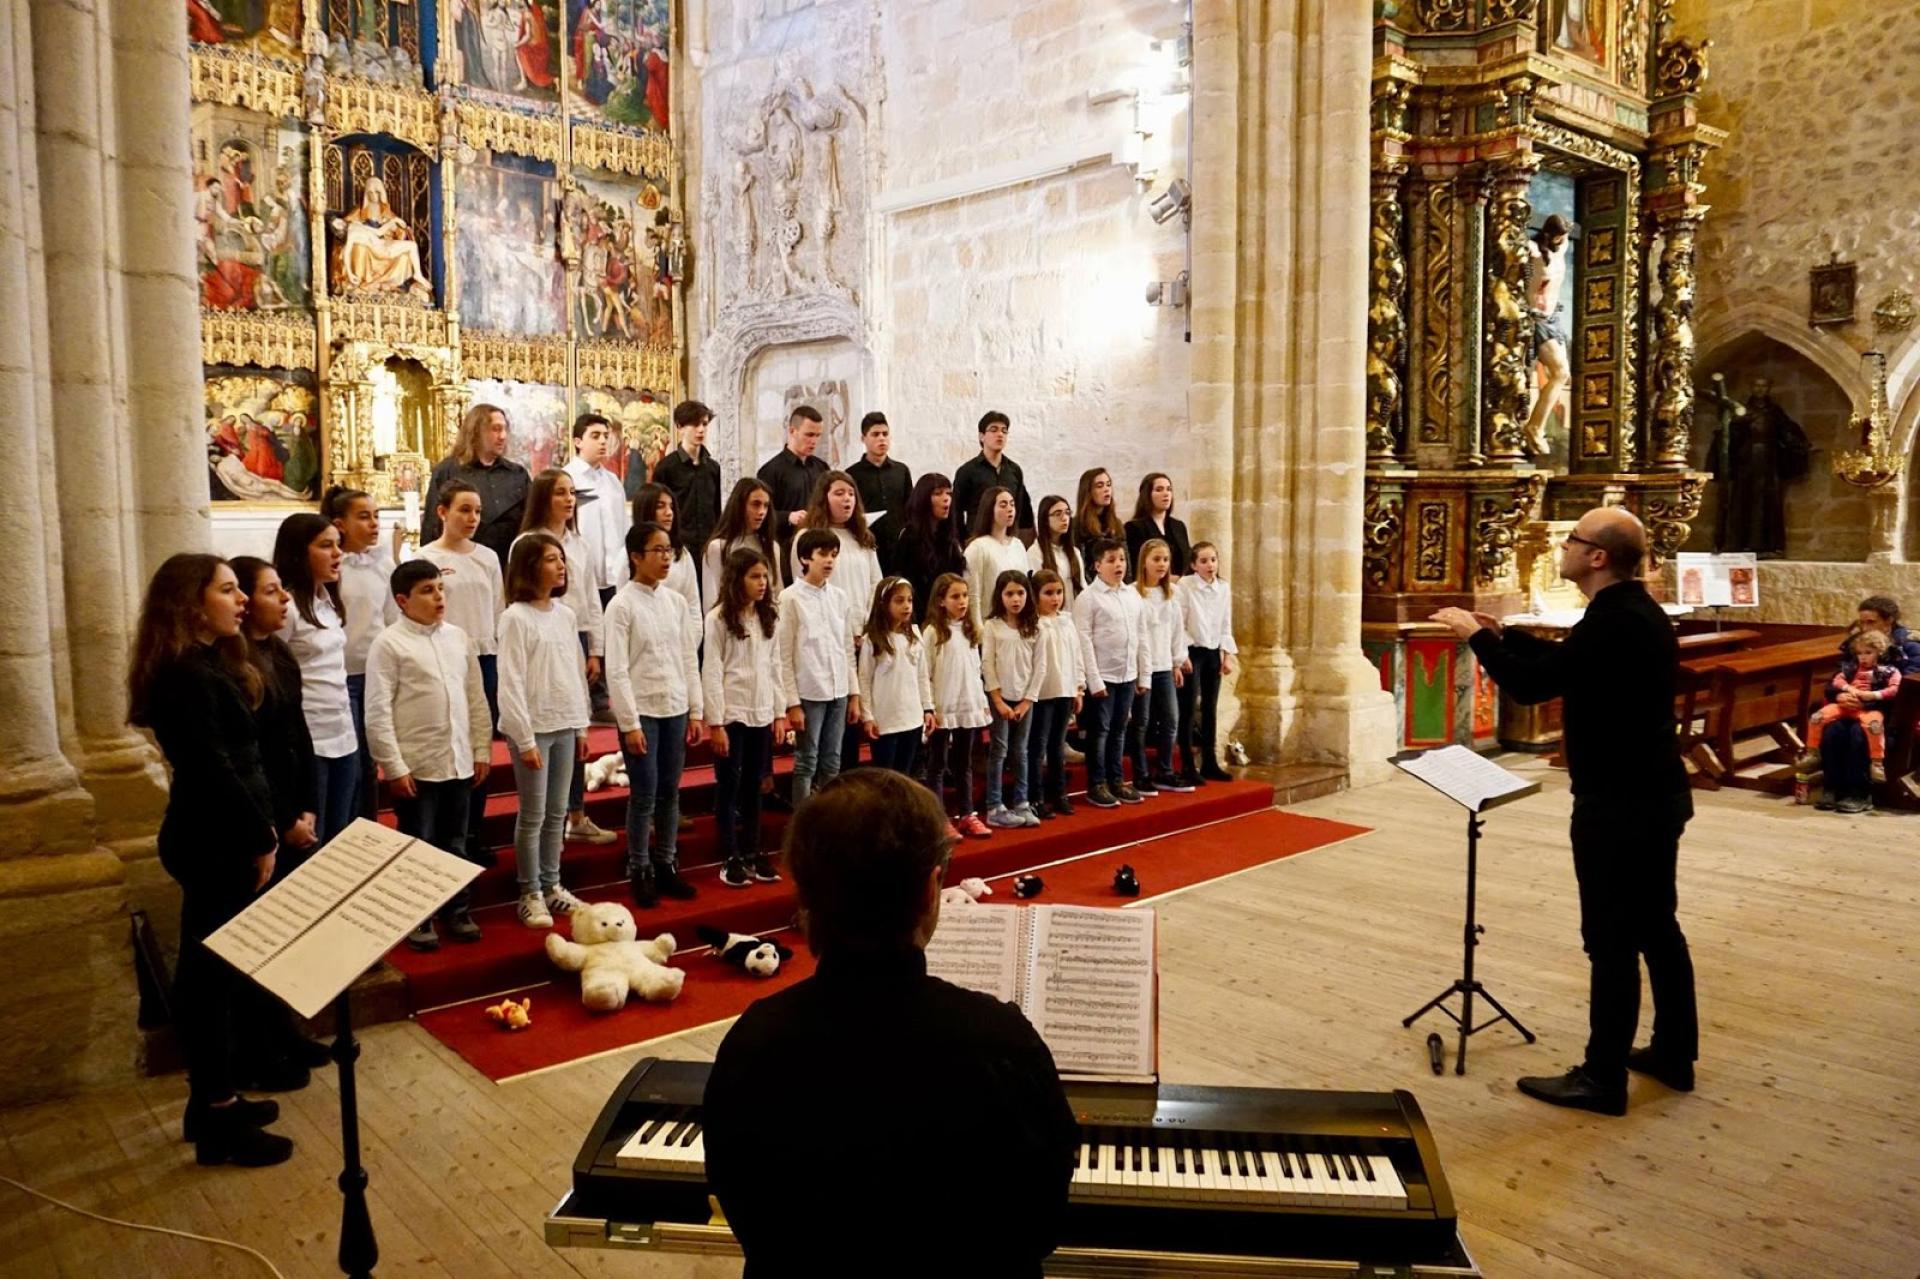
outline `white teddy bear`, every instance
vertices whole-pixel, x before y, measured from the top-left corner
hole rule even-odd
[[[584,787],[589,792],[595,792],[617,786],[624,787],[629,785],[622,755],[614,752],[590,761],[584,767]]]
[[[628,908],[616,902],[599,902],[571,913],[573,941],[549,932],[545,944],[549,959],[563,971],[580,972],[582,1004],[591,1011],[621,1010],[631,992],[648,1001],[665,1002],[676,998],[682,991],[685,973],[666,964],[677,948],[674,937],[665,933],[646,943],[636,940],[636,923]]]

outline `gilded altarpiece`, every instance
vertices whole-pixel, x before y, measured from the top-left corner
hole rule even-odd
[[[1366,420],[1369,453],[1363,539],[1365,641],[1402,708],[1407,744],[1488,743],[1494,734],[1482,680],[1469,653],[1424,620],[1448,604],[1500,615],[1557,605],[1526,585],[1549,524],[1600,504],[1625,504],[1650,528],[1652,581],[1685,539],[1708,477],[1687,469],[1687,437],[1692,411],[1693,238],[1706,209],[1698,162],[1725,137],[1696,113],[1706,49],[1674,29],[1671,0],[1590,0],[1582,6],[1526,0],[1413,0],[1375,9]]]
[[[499,403],[514,421],[509,453],[536,468],[565,461],[571,416],[592,408],[619,424],[618,468],[639,480],[665,440],[668,407],[683,388],[685,240],[669,72],[676,17],[668,0],[185,0],[192,61],[197,256],[207,388],[208,484],[217,509],[307,504],[333,482],[366,489],[388,506],[420,491],[471,403]]]

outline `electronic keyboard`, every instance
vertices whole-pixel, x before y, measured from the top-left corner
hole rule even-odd
[[[1455,1209],[1428,1126],[1411,1093],[1154,1085],[1068,1084],[1065,1091],[1081,1129],[1060,1245],[1044,1266],[1047,1274],[1065,1276],[1173,1275],[1469,1277],[1481,1274],[1459,1240]],[[738,1245],[710,1201],[704,1173],[703,1099],[709,1064],[648,1058],[635,1064],[605,1104],[574,1163],[572,1187],[546,1220],[546,1240],[553,1246],[625,1247],[689,1253],[738,1253]]]

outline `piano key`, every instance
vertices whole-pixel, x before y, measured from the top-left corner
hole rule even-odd
[[[1407,1195],[1405,1187],[1389,1158],[1383,1155],[1373,1155],[1367,1157],[1374,1171],[1378,1185],[1378,1206],[1392,1209],[1405,1210],[1407,1206]]]

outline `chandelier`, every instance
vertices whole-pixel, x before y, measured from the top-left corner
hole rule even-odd
[[[1868,351],[1861,357],[1867,368],[1870,396],[1865,415],[1852,418],[1849,425],[1863,441],[1864,448],[1839,452],[1834,458],[1833,469],[1836,476],[1849,484],[1868,489],[1882,487],[1901,475],[1904,459],[1895,452],[1891,418],[1887,405],[1887,379],[1885,355],[1878,351]]]

